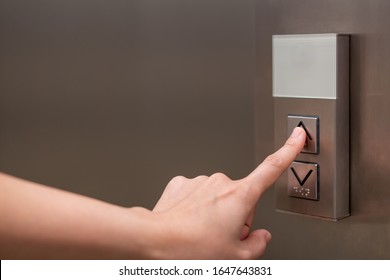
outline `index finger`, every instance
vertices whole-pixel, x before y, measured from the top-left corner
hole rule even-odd
[[[248,184],[249,182],[249,187],[257,189],[258,197],[272,185],[280,176],[291,164],[296,157],[301,151],[304,146],[306,138],[306,134],[304,130],[300,127],[296,127],[290,136],[285,143],[284,146],[274,153],[270,155],[252,172],[244,179]]]

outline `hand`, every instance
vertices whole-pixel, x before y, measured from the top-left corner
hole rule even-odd
[[[208,259],[212,258],[221,259],[254,259],[263,255],[267,244],[271,239],[271,234],[264,229],[256,230],[251,230],[255,206],[261,196],[276,180],[292,162],[302,149],[305,143],[306,135],[302,128],[295,128],[292,134],[283,147],[273,154],[269,156],[248,176],[239,180],[231,180],[225,174],[217,173],[209,176],[199,176],[193,179],[189,179],[179,176],[172,179],[167,186],[162,196],[153,210],[156,227],[155,232],[157,244],[154,257],[159,258],[180,259],[185,258]]]
[[[6,259],[93,259],[127,259],[131,258],[140,259],[154,258],[159,259],[253,259],[261,256],[271,238],[270,232],[263,230],[251,230],[255,206],[259,198],[291,163],[303,147],[306,136],[303,129],[297,128],[281,149],[269,157],[244,179],[234,181],[219,173],[209,176],[202,176],[192,179],[176,177],[170,182],[153,211],[138,207],[127,208],[111,204],[91,198],[45,186],[0,173],[0,259]]]

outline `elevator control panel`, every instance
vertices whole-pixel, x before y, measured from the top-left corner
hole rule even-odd
[[[283,212],[293,213],[333,220],[337,220],[350,216],[349,193],[349,43],[349,35],[339,34],[298,34],[294,35],[274,35],[272,39],[273,93],[274,104],[275,140],[276,147],[280,147],[295,127],[302,127],[306,133],[306,142],[304,148],[291,165],[275,184],[276,204],[276,209]]]

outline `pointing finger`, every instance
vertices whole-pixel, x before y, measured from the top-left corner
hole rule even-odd
[[[306,138],[306,134],[304,130],[300,127],[296,127],[282,148],[270,155],[250,174],[244,179],[249,183],[249,187],[258,189],[257,190],[258,197],[274,183],[284,171],[284,170],[288,168],[296,157],[301,151],[305,143]]]

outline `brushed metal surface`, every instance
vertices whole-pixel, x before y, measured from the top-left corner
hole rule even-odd
[[[53,1],[1,0],[0,8],[0,170],[24,178],[87,195],[125,206],[141,206],[152,208],[170,179],[177,175],[193,177],[222,171],[232,178],[240,178],[248,174],[253,167],[253,130],[254,0],[203,1],[161,0],[103,1],[81,0]]]
[[[278,147],[289,134],[295,126],[303,126],[307,133],[307,145],[296,159],[300,160],[304,152],[306,161],[318,163],[321,167],[321,174],[318,179],[321,190],[321,197],[317,200],[317,195],[314,202],[299,200],[291,196],[290,185],[292,177],[290,172],[287,180],[280,179],[276,183],[276,209],[279,210],[315,216],[333,220],[338,220],[349,216],[349,74],[349,37],[345,35],[332,34],[332,43],[327,42],[324,48],[316,49],[313,55],[306,57],[301,52],[310,50],[314,42],[322,45],[323,41],[317,41],[317,36],[311,34],[307,36],[303,35],[273,36],[273,47],[275,47],[275,40],[294,40],[295,48],[300,48],[300,41],[305,46],[297,56],[296,52],[292,54],[293,58],[286,59],[289,63],[289,71],[285,70],[282,77],[274,77],[283,88],[283,77],[291,72],[297,71],[300,79],[291,83],[298,88],[305,88],[293,83],[305,83],[306,70],[302,71],[302,64],[314,64],[310,79],[319,80],[326,75],[325,81],[331,82],[335,80],[335,85],[331,87],[335,98],[328,104],[319,101],[327,100],[327,98],[305,98],[294,96],[289,98],[273,95],[275,99],[274,105],[275,135]],[[325,63],[321,58],[318,62],[306,61],[310,59],[316,61],[318,56],[330,49],[327,59],[333,60],[334,67],[322,69],[321,65]],[[301,91],[302,95],[311,94],[315,96],[318,92],[314,92],[316,85],[307,92]],[[280,118],[287,118],[288,134],[283,135],[286,125]],[[316,117],[300,117],[296,116],[315,115]],[[283,61],[279,61],[278,67],[283,67]],[[306,40],[310,40],[310,45],[306,47]],[[286,189],[290,191],[286,198]],[[273,59],[281,54],[273,55]],[[318,106],[326,106],[321,110]],[[324,89],[317,89],[320,93]],[[282,136],[282,141],[277,140]],[[278,71],[273,74],[278,75]],[[320,140],[319,135],[323,135]]]
[[[390,61],[388,57],[390,46],[390,16],[390,2],[386,0],[365,1],[361,0],[321,0],[315,1],[303,0],[266,0],[257,2],[256,13],[256,92],[255,96],[256,116],[256,154],[257,163],[274,150],[274,135],[266,132],[273,129],[274,121],[267,116],[273,115],[272,84],[272,53],[270,41],[273,34],[290,34],[326,32],[351,33],[350,72],[350,152],[351,217],[336,223],[293,215],[287,215],[274,212],[274,189],[264,195],[258,209],[257,225],[269,229],[273,235],[273,239],[266,253],[266,258],[279,259],[390,259],[390,253],[390,186],[390,147],[386,139],[390,139],[390,99],[390,80],[388,76],[390,69]],[[286,227],[290,231],[286,235]]]
[[[337,126],[349,120],[343,115],[336,116],[337,106],[344,106],[344,113],[348,113],[348,107],[345,109],[345,104],[337,103],[341,100],[308,99],[294,98],[275,98],[274,104],[275,140],[275,148],[280,147],[284,142],[287,137],[286,130],[288,126],[288,116],[291,112],[295,115],[317,115],[321,121],[319,134],[321,135],[320,146],[320,154],[314,154],[302,153],[298,155],[297,160],[302,161],[318,163],[321,168],[320,180],[320,186],[321,196],[319,201],[311,201],[292,198],[286,195],[287,185],[287,174],[283,174],[279,180],[275,183],[275,193],[276,209],[285,211],[311,215],[334,220],[340,219],[349,215],[349,173],[348,168],[349,160],[349,148],[341,149],[339,141],[344,141],[340,144],[349,144],[344,140],[348,138],[349,132],[347,129],[341,132],[336,130]]]
[[[390,144],[390,110],[390,62],[388,58],[390,47],[390,2],[386,0],[257,0],[255,10],[252,1],[147,1],[143,0],[102,2],[73,0],[55,3],[51,1],[21,1],[3,0],[0,5],[0,72],[0,166],[3,171],[125,205],[134,204],[152,206],[170,177],[179,174],[193,176],[218,170],[226,172],[233,177],[243,176],[252,166],[253,148],[252,116],[255,115],[255,153],[257,164],[274,151],[272,83],[271,36],[277,34],[328,32],[351,33],[351,116],[350,120],[351,142],[351,217],[336,223],[274,212],[274,189],[264,194],[258,206],[254,227],[270,229],[273,239],[267,248],[265,258],[278,259],[390,259]],[[256,94],[252,97],[252,77],[255,70]],[[256,58],[254,54],[253,34],[256,34]],[[256,11],[256,26],[252,23]]]

